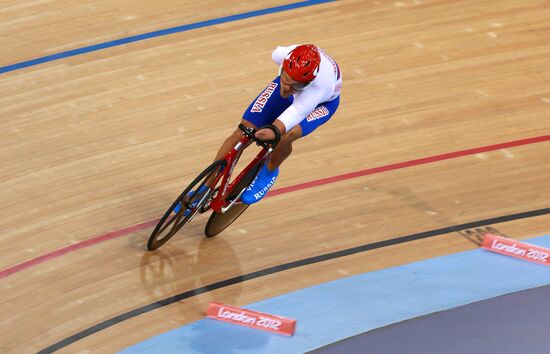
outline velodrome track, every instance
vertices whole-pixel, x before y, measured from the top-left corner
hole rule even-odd
[[[317,319],[314,310],[307,312],[307,289],[429,264],[436,258],[452,269],[451,258],[471,253],[514,274],[534,274],[531,282],[519,285],[505,280],[481,282],[479,297],[467,289],[461,297],[423,314],[550,283],[546,268],[478,251],[480,237],[487,231],[522,240],[549,234],[550,168],[550,64],[550,9],[547,1],[413,1],[352,1],[178,2],[122,2],[6,1],[0,7],[0,22],[5,43],[0,65],[1,179],[1,251],[2,352],[133,351],[154,342],[156,351],[165,351],[156,335],[175,333],[171,340],[187,338],[186,351],[208,352],[203,341],[238,352],[277,352],[277,342],[298,353],[328,344],[329,339],[313,339],[321,333],[335,333],[334,341],[408,317],[380,301],[381,292],[397,306],[413,296],[416,278],[409,276],[411,293],[397,293],[398,278],[387,277],[381,286],[360,291],[347,308],[378,303],[377,319],[367,328],[340,325],[337,332],[326,320],[320,328],[308,326]],[[206,217],[198,218],[158,251],[145,252],[145,242],[157,219],[185,185],[208,164],[222,140],[233,130],[248,103],[278,72],[269,55],[276,45],[307,42],[318,44],[338,61],[344,76],[341,107],[331,121],[304,140],[297,142],[270,197],[247,211],[231,228],[212,240],[202,235]],[[283,306],[287,316],[300,315],[297,334],[289,339],[201,320],[210,300],[238,306]],[[453,289],[449,277],[433,272],[419,301],[434,302],[428,289]],[[339,310],[347,288],[336,288],[321,306],[328,312]],[[476,272],[495,271],[490,263]],[[176,337],[189,330],[197,336]]]

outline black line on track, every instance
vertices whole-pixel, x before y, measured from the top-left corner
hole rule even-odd
[[[351,255],[367,251],[418,240],[478,227],[499,223],[544,215],[550,213],[550,207],[541,209],[476,221],[395,238],[359,246],[291,262],[246,274],[221,281],[202,287],[181,293],[173,296],[133,310],[104,321],[75,334],[49,346],[39,351],[38,354],[47,353],[52,353],[95,333],[137,316],[191,297],[250,280],[273,274],[295,268]]]

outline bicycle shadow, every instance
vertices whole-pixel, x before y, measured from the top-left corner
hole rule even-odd
[[[225,266],[231,265],[230,273],[238,277],[242,272],[239,259],[229,244],[221,238],[203,238],[195,251],[187,251],[174,244],[167,244],[153,252],[144,252],[140,264],[140,276],[142,285],[150,296],[152,300],[159,301],[175,295],[186,293],[185,298],[180,301],[195,302],[203,306],[206,297],[209,301],[215,301],[224,302],[228,304],[235,303],[241,293],[242,286],[238,283],[232,285],[231,290],[220,294],[210,291],[212,284],[226,280],[214,277],[221,264]],[[196,295],[201,295],[201,301],[196,301]],[[205,308],[200,310],[205,313]]]
[[[226,269],[228,264],[232,266],[228,278],[241,275],[242,271],[238,257],[229,244],[222,238],[203,238],[198,244],[196,250],[188,251],[179,246],[172,244],[168,244],[152,252],[144,252],[140,262],[140,278],[143,286],[153,301],[158,301],[186,293],[186,297],[177,302],[186,304],[182,307],[181,314],[185,316],[190,306],[196,311],[205,314],[207,302],[218,302],[231,305],[238,304],[239,297],[242,292],[242,283],[235,283],[226,291],[209,291],[214,288],[221,289],[215,285],[227,279],[213,279],[211,274],[215,274],[222,264]],[[232,346],[219,346],[216,351],[223,354],[230,354],[237,350],[258,348],[266,344],[269,340],[269,334],[263,333],[233,325],[228,328],[223,328],[229,324],[221,323],[213,330],[207,323],[195,322],[190,324],[192,335],[179,337],[197,352],[209,353],[205,347],[205,343],[223,343],[227,338],[227,330],[238,333],[242,331],[247,332],[240,335],[247,339],[236,343],[231,342]]]

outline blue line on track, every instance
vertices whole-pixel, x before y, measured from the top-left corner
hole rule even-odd
[[[153,38],[196,29],[215,25],[279,12],[335,1],[337,0],[308,0],[299,2],[233,15],[179,26],[175,27],[132,36],[89,46],[75,49],[9,65],[0,67],[0,74],[48,62],[91,52]]]

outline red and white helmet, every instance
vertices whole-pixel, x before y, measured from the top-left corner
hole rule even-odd
[[[304,83],[308,83],[313,80],[317,76],[321,59],[319,52],[316,46],[311,44],[304,44],[296,47],[287,55],[283,62],[283,70],[295,81]]]

